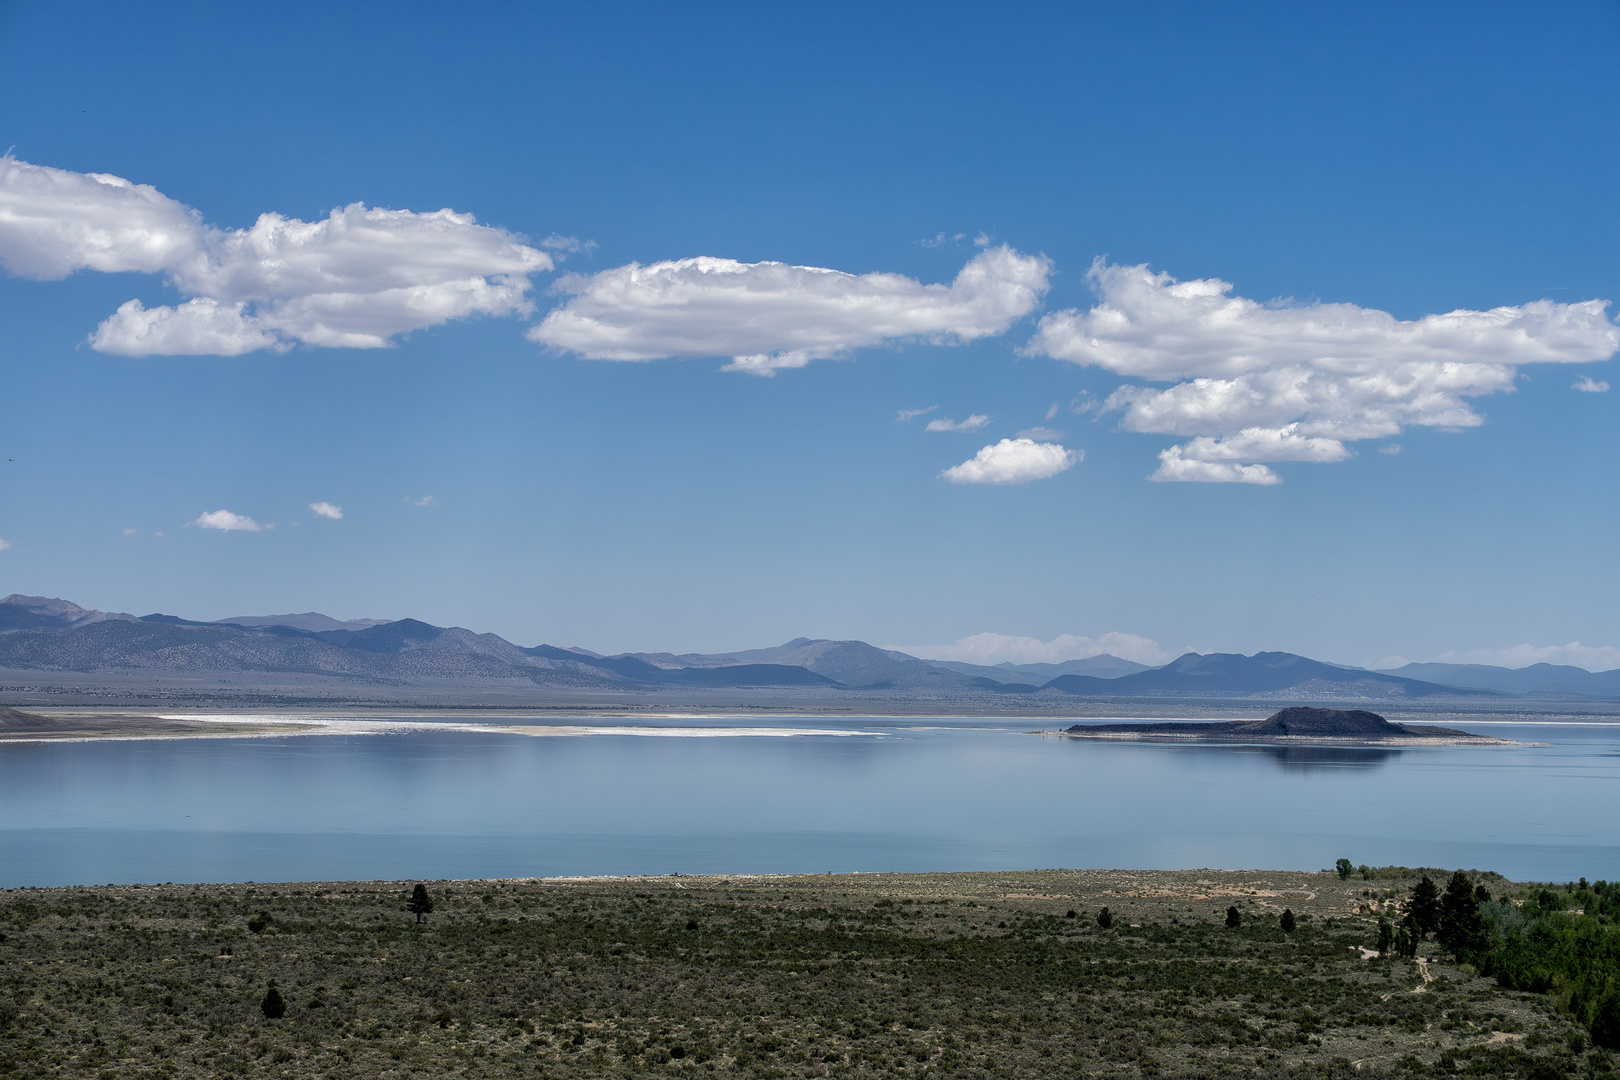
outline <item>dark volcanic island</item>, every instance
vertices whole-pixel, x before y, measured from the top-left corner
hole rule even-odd
[[[1366,745],[1519,745],[1511,740],[1498,739],[1449,728],[1392,723],[1377,714],[1362,710],[1337,710],[1291,706],[1263,720],[1218,722],[1189,722],[1076,724],[1059,733],[1069,737],[1190,742],[1301,743]]]

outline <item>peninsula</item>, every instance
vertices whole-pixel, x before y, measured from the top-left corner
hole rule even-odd
[[[66,716],[48,716],[0,706],[0,742],[124,738],[150,738],[295,734],[307,730],[310,725],[248,721],[223,724],[194,719],[120,713],[91,713]]]
[[[1514,741],[1476,735],[1462,730],[1434,726],[1397,724],[1369,711],[1288,707],[1263,720],[1214,722],[1177,722],[1074,724],[1059,734],[1076,738],[1083,738],[1196,742],[1214,742],[1399,746],[1422,745],[1520,745]]]

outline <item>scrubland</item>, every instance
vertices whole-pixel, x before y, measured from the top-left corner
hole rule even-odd
[[[1613,1062],[1552,994],[1508,990],[1424,942],[1415,961],[1371,956],[1381,912],[1394,916],[1410,876],[1235,872],[1041,871],[1014,873],[427,882],[434,909],[421,924],[405,907],[414,882],[69,887],[0,891],[0,1076],[147,1079],[178,1077],[904,1077],[1201,1077],[1612,1076]],[[273,1019],[261,1007],[272,982],[287,1009]],[[1531,891],[1482,874],[1495,895]],[[1293,933],[1281,929],[1284,908],[1297,917]]]

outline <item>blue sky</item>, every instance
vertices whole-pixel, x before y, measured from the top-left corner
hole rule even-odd
[[[0,501],[0,590],[63,596],[100,608],[206,617],[316,609],[341,617],[412,617],[597,650],[749,648],[799,635],[855,638],[984,660],[1283,649],[1343,662],[1447,658],[1617,666],[1615,309],[1590,302],[1620,299],[1616,52],[1620,14],[1613,5],[823,5],[800,11],[748,5],[161,6],[0,3],[0,148],[11,146],[0,202],[0,365],[7,389]]]

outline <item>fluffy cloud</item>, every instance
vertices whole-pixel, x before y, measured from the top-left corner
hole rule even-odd
[[[975,432],[981,430],[990,423],[990,418],[983,414],[973,414],[964,420],[958,421],[947,418],[940,418],[929,422],[924,429],[929,432]]]
[[[1588,376],[1581,376],[1571,387],[1577,391],[1591,393],[1600,393],[1607,392],[1610,388],[1609,382],[1596,380]]]
[[[225,509],[205,512],[189,524],[202,528],[228,532],[233,531],[256,532],[264,531],[265,527],[250,517],[239,515]]]
[[[1245,483],[1259,485],[1273,485],[1281,483],[1281,479],[1264,464],[1245,465],[1219,461],[1212,462],[1184,456],[1184,447],[1175,446],[1160,452],[1160,466],[1149,478],[1155,481],[1189,482]]]
[[[343,513],[341,508],[329,502],[319,501],[309,504],[310,510],[319,516],[333,520],[342,519]]]
[[[367,348],[385,347],[398,334],[477,314],[499,315],[528,312],[529,275],[553,268],[552,258],[508,233],[447,209],[424,214],[347,205],[312,223],[267,212],[248,229],[223,230],[204,224],[197,212],[146,186],[104,174],[85,174],[0,158],[0,264],[16,275],[57,280],[78,269],[163,273],[177,290],[191,298],[185,303],[148,309],[137,300],[124,304],[90,336],[95,349],[119,355],[184,354],[231,355],[298,344]]]
[[[166,355],[208,355],[233,356],[262,349],[284,347],[282,339],[243,312],[245,305],[222,304],[211,298],[197,298],[178,305],[148,309],[138,300],[127,301],[102,323],[91,337],[92,346],[103,353],[127,356]]]
[[[989,633],[982,633],[963,638],[951,645],[904,647],[892,647],[919,657],[987,665],[1003,663],[1055,663],[1107,654],[1149,665],[1162,665],[1174,657],[1152,640],[1129,633],[1112,632],[1093,638],[1065,634],[1045,642],[1036,638]]]
[[[1129,385],[1116,390],[1101,407],[1120,413],[1125,430],[1195,438],[1164,453],[1154,479],[1277,483],[1277,475],[1260,463],[1270,461],[1337,461],[1349,455],[1345,442],[1392,436],[1409,424],[1455,429],[1483,423],[1466,399],[1512,389],[1518,364],[1591,362],[1620,351],[1620,329],[1605,316],[1606,301],[1565,304],[1544,301],[1483,311],[1461,310],[1409,321],[1349,304],[1269,305],[1230,295],[1232,285],[1213,279],[1180,282],[1142,266],[1112,266],[1099,259],[1088,273],[1100,301],[1088,311],[1069,309],[1044,316],[1027,351],[1171,386],[1163,388]]]
[[[1565,645],[1551,646],[1536,646],[1525,644],[1504,648],[1444,652],[1438,658],[1439,662],[1458,664],[1483,664],[1514,668],[1521,668],[1540,663],[1581,667],[1593,671],[1604,671],[1620,668],[1620,649],[1608,646],[1590,647],[1575,641]]]
[[[1033,311],[1048,288],[1049,260],[1001,246],[984,251],[969,262],[950,285],[926,285],[898,274],[874,273],[859,276],[834,270],[774,262],[744,263],[722,258],[700,257],[642,265],[634,263],[592,275],[564,277],[555,288],[573,297],[529,332],[531,340],[597,360],[634,361],[683,357],[731,357],[725,369],[765,376],[885,342],[915,340],[951,345],[1001,333],[1016,319]]]
[[[13,274],[44,280],[57,280],[80,268],[108,272],[166,272],[196,256],[207,232],[196,212],[147,186],[106,174],[86,174],[31,165],[8,155],[0,159],[0,264]]]
[[[12,544],[0,537],[0,551],[8,550],[13,546]]]
[[[1159,453],[1160,467],[1150,478],[1159,481],[1229,482],[1268,485],[1280,483],[1280,478],[1265,465],[1241,462],[1286,461],[1324,462],[1341,461],[1350,455],[1348,449],[1338,440],[1299,435],[1299,423],[1280,428],[1249,428],[1224,438],[1197,437],[1185,445],[1171,447]]]
[[[1069,468],[1082,459],[1084,452],[1067,449],[1058,444],[1037,442],[1029,438],[1005,439],[981,449],[972,459],[942,471],[941,477],[954,483],[1019,484],[1052,476]]]

